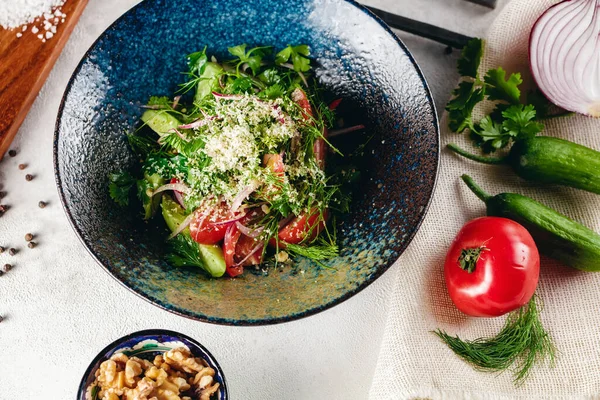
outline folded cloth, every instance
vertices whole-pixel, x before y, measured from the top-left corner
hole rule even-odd
[[[415,239],[393,268],[398,270],[388,318],[370,394],[371,400],[431,398],[442,399],[600,399],[600,273],[580,272],[542,256],[540,281],[537,293],[544,306],[541,316],[558,349],[555,365],[552,369],[548,363],[534,367],[528,380],[521,387],[515,387],[510,370],[500,374],[478,372],[459,358],[430,331],[439,328],[468,340],[493,335],[501,329],[506,318],[471,318],[459,312],[449,299],[443,275],[445,253],[457,232],[466,221],[485,214],[484,205],[466,187],[460,179],[461,174],[468,173],[489,193],[514,192],[530,196],[600,233],[600,195],[565,187],[545,185],[521,180],[509,167],[483,165],[458,157],[443,148],[437,187],[432,204],[425,221]],[[523,87],[533,87],[528,62],[528,42],[530,29],[543,11],[558,1],[544,0],[513,0],[503,10],[490,29],[486,45],[486,55],[480,70],[501,66],[510,72],[521,72],[525,81]],[[544,135],[560,137],[600,150],[600,120],[578,115],[570,117],[547,120]],[[467,136],[449,132],[446,114],[440,122],[442,147],[451,141],[469,149]]]

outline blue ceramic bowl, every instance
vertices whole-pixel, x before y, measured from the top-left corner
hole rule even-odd
[[[126,349],[132,349],[141,342],[148,341],[154,341],[159,343],[178,342],[185,344],[195,357],[200,357],[206,361],[210,367],[216,371],[214,379],[220,383],[217,400],[225,400],[229,399],[225,378],[222,370],[217,361],[207,349],[195,340],[185,335],[173,331],[156,329],[158,330],[147,330],[136,332],[121,338],[110,344],[97,355],[86,370],[82,378],[78,391],[77,400],[85,400],[85,396],[87,389],[95,380],[95,374],[101,363],[110,358],[113,354],[121,352]],[[157,354],[165,353],[165,350],[158,350],[151,345],[145,345],[136,356],[152,361]]]
[[[197,0],[146,0],[129,11],[104,32],[87,53],[70,80],[60,108],[55,134],[54,153],[57,186],[68,217],[77,233],[94,258],[123,285],[158,306],[184,316],[213,323],[243,325],[266,324],[292,320],[316,313],[341,302],[362,290],[393,264],[411,241],[425,215],[435,184],[439,152],[439,134],[434,106],[424,78],[407,49],[385,24],[355,2],[340,0],[221,0],[217,2]],[[362,136],[342,140],[364,142],[372,135],[364,152],[361,187],[355,194],[351,212],[343,222],[339,234],[341,255],[327,263],[331,270],[302,259],[295,268],[265,274],[248,272],[236,279],[208,279],[197,270],[173,268],[164,261],[165,232],[143,224],[135,211],[116,207],[108,196],[107,174],[112,171],[133,168],[136,162],[127,145],[125,132],[131,132],[138,123],[143,106],[151,95],[173,95],[182,79],[178,71],[186,70],[185,56],[207,45],[209,54],[225,57],[228,46],[239,44],[283,46],[304,43],[311,47],[316,76],[327,90],[344,99],[343,103],[353,118],[367,124],[368,132]]]

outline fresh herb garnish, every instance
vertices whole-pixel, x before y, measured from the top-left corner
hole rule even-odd
[[[277,54],[275,58],[275,64],[280,65],[287,63],[291,58],[293,69],[297,72],[307,72],[310,68],[310,61],[308,58],[310,55],[310,51],[309,47],[305,45],[293,46],[289,45],[289,46],[282,50]]]
[[[206,269],[204,263],[200,256],[198,245],[189,235],[182,234],[168,241],[169,252],[166,258],[168,262],[177,267],[198,267],[202,269]]]
[[[540,310],[535,295],[527,305],[509,315],[504,327],[496,336],[488,338],[481,338],[473,340],[463,340],[457,336],[452,336],[441,330],[437,330],[433,332],[459,356],[479,370],[490,372],[502,372],[508,369],[513,368],[515,384],[521,385],[528,376],[533,365],[537,362],[549,359],[553,363],[555,355],[555,348],[549,335],[543,326],[539,314]]]
[[[479,76],[478,70],[483,54],[484,42],[480,39],[473,39],[463,50],[461,57],[458,62],[458,71],[464,78],[453,92],[453,98],[448,102],[446,109],[449,114],[449,126],[452,131],[460,133],[468,129],[471,136],[477,145],[481,146],[485,152],[491,152],[505,147],[518,139],[534,136],[543,130],[544,125],[536,121],[536,110],[533,104],[524,105],[520,104],[521,94],[519,87],[522,83],[521,74],[513,73],[506,77],[507,73],[502,67],[488,70],[482,81]],[[486,99],[497,103],[495,109],[491,114],[484,117],[476,124],[473,120],[473,111],[475,106]]]
[[[129,202],[130,193],[133,186],[135,185],[136,181],[133,177],[129,172],[124,171],[117,173],[111,173],[108,175],[109,183],[109,195],[118,205],[123,206],[127,206]]]
[[[99,386],[93,386],[90,393],[91,397],[91,400],[99,400],[99,396],[100,388]]]

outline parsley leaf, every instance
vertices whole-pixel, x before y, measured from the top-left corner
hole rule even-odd
[[[449,126],[452,131],[459,133],[463,132],[466,128],[473,129],[472,114],[475,106],[484,99],[485,93],[483,88],[474,89],[474,82],[460,82],[458,89],[456,88],[453,93],[455,97],[449,101],[446,109],[449,113]]]
[[[291,59],[293,67],[296,72],[306,72],[310,70],[310,59],[306,58],[310,55],[310,48],[306,45],[293,46],[289,45],[278,53],[275,58],[275,64],[280,65],[286,63]]]
[[[118,205],[123,206],[127,206],[129,202],[130,193],[131,189],[136,182],[132,175],[128,172],[125,171],[117,173],[111,173],[108,175],[109,183],[109,195]]]
[[[488,71],[484,78],[485,83],[489,86],[486,92],[490,100],[502,100],[512,104],[519,104],[520,100],[520,91],[518,87],[523,81],[522,81],[520,73],[512,73],[508,79],[506,79],[506,72],[501,66],[496,69],[492,69]]]
[[[193,53],[187,56],[187,60],[189,72],[197,76],[201,76],[204,71],[207,61],[208,63],[208,58],[206,52],[206,46],[202,51]]]
[[[278,84],[274,84],[274,85],[267,87],[261,94],[265,97],[271,99],[276,99],[280,97],[283,97],[285,92],[284,88],[282,86]]]
[[[243,64],[247,64],[251,69],[254,75],[257,75],[262,63],[263,58],[272,50],[270,46],[257,47],[253,48],[246,52],[247,44],[242,44],[237,46],[228,48],[228,51],[233,55],[239,58],[239,61],[237,65],[238,70]]]
[[[474,38],[468,42],[466,46],[462,49],[461,57],[458,61],[458,71],[461,76],[466,76],[474,78],[477,78],[477,73],[483,54],[484,41],[478,38]]]
[[[200,256],[198,245],[189,235],[181,234],[168,241],[169,248],[169,252],[166,257],[169,263],[177,267],[198,267],[202,269],[205,269],[204,263]]]
[[[536,111],[533,105],[513,105],[501,114],[506,119],[502,124],[504,131],[511,136],[515,138],[520,138],[533,137],[544,129],[544,125],[534,121],[536,115]]]

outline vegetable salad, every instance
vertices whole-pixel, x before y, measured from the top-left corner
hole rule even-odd
[[[168,259],[172,265],[200,267],[213,277],[241,275],[246,267],[256,266],[270,260],[276,264],[289,262],[294,256],[301,255],[319,262],[338,255],[333,214],[347,212],[349,199],[342,187],[340,176],[326,172],[326,154],[340,152],[328,142],[328,129],[332,127],[337,100],[328,105],[323,101],[322,92],[310,74],[309,48],[304,45],[287,47],[275,54],[270,46],[248,49],[244,44],[229,48],[232,58],[223,62],[208,56],[205,50],[189,55],[187,78],[174,98],[152,96],[141,119],[144,124],[136,133],[128,135],[130,146],[142,159],[142,176],[135,178],[128,172],[110,173],[110,196],[121,205],[129,204],[132,188],[137,187],[137,198],[142,202],[146,221],[160,213],[170,231]]]

